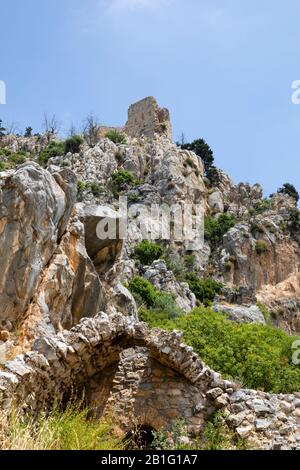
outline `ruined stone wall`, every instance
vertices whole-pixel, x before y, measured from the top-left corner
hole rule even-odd
[[[119,132],[123,132],[124,130],[124,128],[120,127],[104,126],[100,126],[98,131],[98,135],[100,140],[105,138],[108,132],[115,131]]]
[[[275,448],[300,449],[300,394],[275,395],[252,390],[241,390],[232,382],[224,380],[201,362],[191,348],[183,344],[180,332],[167,333],[161,330],[151,329],[144,323],[136,323],[131,319],[120,314],[109,316],[103,313],[92,319],[85,319],[70,331],[64,331],[55,336],[41,338],[36,341],[32,351],[8,363],[0,374],[0,407],[10,410],[13,401],[36,410],[48,407],[52,402],[63,398],[72,391],[86,389],[91,403],[100,414],[110,409],[120,418],[121,424],[127,428],[136,423],[158,427],[163,424],[170,428],[179,415],[185,419],[189,429],[198,434],[214,409],[225,413],[229,423],[239,436],[246,437],[254,448],[271,449]],[[131,350],[122,355],[123,350],[146,348]],[[128,422],[124,422],[127,413]]]
[[[128,120],[125,127],[125,132],[132,137],[139,137],[143,136],[153,138],[155,134],[165,135],[167,137],[172,141],[172,128],[170,120],[170,115],[168,110],[164,108],[159,108],[156,100],[152,97],[148,97],[130,106],[128,113]]]

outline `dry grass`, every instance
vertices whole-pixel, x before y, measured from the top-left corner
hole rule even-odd
[[[23,414],[16,410],[14,410],[8,414],[4,411],[0,411],[0,450],[123,450],[125,446],[119,432],[118,427],[113,424],[110,420],[105,421],[88,418],[89,410],[82,410],[73,405],[69,405],[66,410],[60,411],[59,407],[54,407],[50,414],[42,413],[34,420],[30,417]]]

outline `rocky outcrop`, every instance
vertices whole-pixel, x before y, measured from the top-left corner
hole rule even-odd
[[[73,217],[69,224],[66,232],[63,236],[50,261],[43,271],[41,282],[33,299],[26,313],[24,322],[21,327],[21,339],[23,348],[27,348],[37,336],[52,334],[63,329],[69,329],[78,323],[82,317],[93,317],[104,307],[104,290],[95,267],[86,250],[85,245],[84,227],[77,217]]]
[[[142,268],[143,276],[146,279],[151,282],[156,289],[173,294],[178,307],[188,313],[194,308],[196,307],[196,299],[195,295],[191,291],[187,283],[181,283],[177,281],[172,271],[169,271],[164,261],[162,260],[158,260],[153,262],[151,266]]]
[[[260,310],[257,306],[252,306],[248,307],[235,305],[214,304],[213,307],[214,311],[221,313],[227,316],[227,318],[237,323],[258,323],[262,325],[266,325],[266,321]]]
[[[121,220],[119,214],[107,207],[77,204],[76,211],[85,228],[85,245],[88,255],[92,260],[99,274],[106,272],[113,266],[121,252],[123,246],[122,241],[120,238],[120,226]]]
[[[75,176],[65,170],[63,171],[64,183],[60,186],[60,174],[56,173],[56,179],[50,173],[34,163],[28,163],[21,166],[15,171],[1,173],[0,178],[0,258],[1,262],[0,285],[1,320],[8,320],[13,323],[18,318],[22,318],[29,304],[33,298],[41,281],[43,271],[53,255],[59,243],[59,239],[66,229],[69,215],[75,202],[76,186]]]

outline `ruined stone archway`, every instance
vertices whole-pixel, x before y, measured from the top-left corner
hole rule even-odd
[[[143,323],[134,323],[132,319],[119,314],[109,316],[103,313],[92,319],[84,319],[73,329],[48,338],[44,337],[36,341],[31,352],[21,356],[8,363],[0,374],[0,407],[10,409],[13,399],[20,405],[27,404],[34,412],[47,407],[55,400],[63,399],[69,391],[85,388],[88,392],[87,396],[94,408],[102,407],[101,414],[108,412],[110,408],[126,420],[120,421],[126,430],[136,420],[138,424],[155,428],[162,426],[170,427],[180,414],[192,432],[198,434],[213,411],[219,409],[227,413],[229,423],[239,436],[248,438],[257,449],[285,448],[290,449],[299,448],[300,432],[299,418],[300,414],[300,394],[278,395],[252,390],[238,390],[235,383],[220,379],[219,375],[204,365],[190,347],[183,345],[180,332],[167,333],[158,329],[152,329]],[[113,368],[114,372],[106,394],[102,376],[110,373]],[[136,354],[140,355],[140,364],[136,359]],[[128,354],[135,355],[131,360]],[[160,390],[163,397],[160,402]],[[157,406],[157,413],[152,411]]]
[[[135,420],[139,424],[149,425],[154,428],[170,427],[177,418],[184,418],[193,432],[198,433],[202,428],[203,424],[215,408],[207,392],[213,387],[223,387],[224,392],[233,387],[232,383],[220,380],[219,376],[201,363],[192,349],[181,342],[180,332],[167,333],[158,329],[152,329],[143,323],[133,323],[132,319],[119,314],[109,316],[103,314],[93,319],[85,319],[77,326],[56,336],[36,340],[32,352],[20,357],[6,365],[6,372],[0,373],[0,385],[4,384],[2,395],[16,397],[19,402],[24,402],[35,409],[41,409],[55,399],[61,399],[71,390],[86,389],[88,398],[93,406],[103,413],[111,411],[118,416],[127,416],[122,424],[129,428]],[[122,351],[133,351],[132,358]],[[105,382],[105,376],[114,379]],[[155,402],[158,408],[152,407]],[[143,348],[133,350],[129,348]],[[114,367],[115,374],[111,374]]]

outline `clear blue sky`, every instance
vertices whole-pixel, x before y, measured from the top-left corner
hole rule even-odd
[[[7,104],[0,106],[0,118],[17,121],[21,129],[29,125],[39,132],[44,111],[56,114],[66,130],[72,121],[79,126],[85,115],[91,111],[97,114],[102,123],[119,125],[125,123],[128,104],[149,95],[154,95],[161,105],[170,108],[176,140],[184,131],[188,140],[203,136],[214,150],[217,164],[234,178],[235,182],[245,181],[262,183],[267,195],[287,180],[300,188],[300,107],[291,103],[291,83],[300,78],[300,0],[275,1],[271,0],[15,0],[0,0],[0,41],[1,47],[0,78],[7,83]]]

